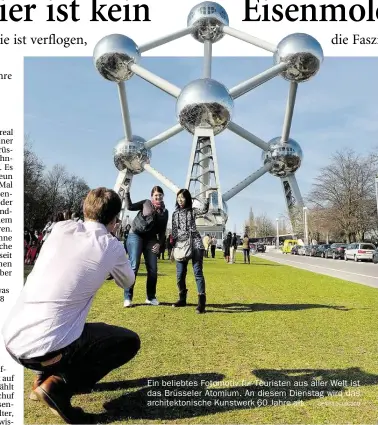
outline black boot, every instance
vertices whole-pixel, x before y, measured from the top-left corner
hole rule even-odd
[[[198,304],[196,308],[196,313],[199,314],[205,313],[206,298],[206,294],[204,293],[198,295]]]
[[[183,290],[179,292],[179,299],[176,303],[172,304],[172,307],[184,307],[186,306],[187,290]]]

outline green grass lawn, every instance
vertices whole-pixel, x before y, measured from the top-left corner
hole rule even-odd
[[[134,308],[123,309],[123,292],[112,282],[106,282],[97,295],[88,321],[102,321],[132,329],[140,335],[142,346],[138,355],[128,364],[110,374],[89,394],[79,394],[71,402],[94,414],[94,422],[102,423],[291,424],[376,424],[378,416],[378,290],[372,288],[270,262],[253,256],[251,265],[240,264],[228,265],[220,259],[206,259],[204,267],[208,302],[207,314],[195,315],[196,289],[191,268],[188,274],[188,307],[173,310],[171,303],[176,301],[175,264],[166,260],[159,263],[158,299],[163,305],[156,307],[142,305],[145,299],[145,269],[137,280],[134,302],[140,304]],[[55,423],[60,421],[42,404],[28,400],[33,373],[25,372],[25,423]],[[205,406],[192,405],[164,407],[150,405],[159,400],[174,402],[207,402]],[[201,395],[181,397],[166,394],[165,390],[198,391]],[[173,386],[167,381],[185,381]],[[327,391],[336,391],[337,395],[329,396]]]

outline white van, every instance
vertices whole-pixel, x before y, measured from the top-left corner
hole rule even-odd
[[[375,250],[375,245],[374,245],[370,243],[353,243],[349,245],[348,245],[346,249],[345,248],[344,258],[346,262],[350,259],[351,259],[357,262],[361,260],[365,260],[372,261],[373,254]]]

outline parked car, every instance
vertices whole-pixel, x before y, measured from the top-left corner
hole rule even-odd
[[[308,245],[303,245],[305,246],[300,246],[298,249],[298,255],[303,255],[301,256],[305,255],[306,250],[307,246]]]
[[[263,244],[262,243],[258,243],[256,247],[256,251],[259,252],[263,252],[263,254],[266,250],[266,246]]]
[[[373,254],[372,260],[374,264],[378,264],[378,247],[377,247]]]
[[[305,254],[307,256],[314,256],[317,248],[317,245],[308,245],[307,247],[306,245]]]
[[[314,250],[313,256],[318,256],[324,258],[325,258],[325,254],[326,250],[330,247],[330,244],[320,244],[322,245],[317,245]]]
[[[298,251],[300,247],[300,245],[295,245],[291,250],[291,254],[294,255],[298,255]]]
[[[345,250],[348,245],[343,243],[334,243],[326,250],[325,254],[325,258],[342,259],[344,259],[344,254]]]
[[[345,251],[344,258],[347,262],[348,259],[353,259],[357,262],[361,260],[365,260],[372,261],[373,255],[374,252],[376,248],[374,244],[368,243],[353,243],[349,245],[348,246]]]

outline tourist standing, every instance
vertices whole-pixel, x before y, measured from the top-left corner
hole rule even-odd
[[[236,262],[235,257],[236,259],[237,243],[237,238],[236,233],[233,233],[231,241],[230,254],[230,262],[231,264]]]
[[[131,265],[136,277],[139,269],[142,253],[145,260],[147,272],[146,289],[146,304],[155,306],[159,305],[156,295],[157,279],[157,260],[160,250],[160,244],[164,243],[164,238],[166,231],[168,219],[168,211],[165,207],[164,202],[164,194],[163,189],[159,186],[154,186],[151,191],[151,198],[132,203],[129,190],[129,185],[125,186],[125,207],[130,211],[138,211],[138,215],[133,220],[126,244]],[[135,284],[130,287],[125,289],[124,296],[124,307],[131,307],[132,303]]]
[[[213,259],[215,258],[215,254],[216,250],[217,240],[215,236],[215,234],[211,239],[211,255]]]
[[[230,252],[231,246],[232,236],[231,232],[228,232],[227,236],[226,234],[223,240],[223,250],[224,256],[226,263],[229,263],[230,259]]]
[[[243,244],[242,244],[244,259],[244,263],[245,265],[248,261],[248,264],[250,264],[250,253],[249,238],[247,234],[245,234],[243,240]]]
[[[186,306],[187,292],[186,281],[187,269],[190,259],[192,260],[193,271],[197,287],[198,297],[198,304],[196,308],[196,313],[205,313],[206,299],[205,279],[203,273],[203,267],[204,245],[201,236],[196,227],[196,217],[206,214],[209,208],[209,198],[213,190],[207,191],[205,201],[202,208],[193,208],[191,193],[186,189],[182,189],[177,193],[176,204],[176,208],[172,217],[172,233],[175,244],[174,253],[178,242],[188,242],[191,246],[191,258],[186,258],[178,262],[176,257],[177,284],[179,292],[179,300],[172,307],[182,307]]]

